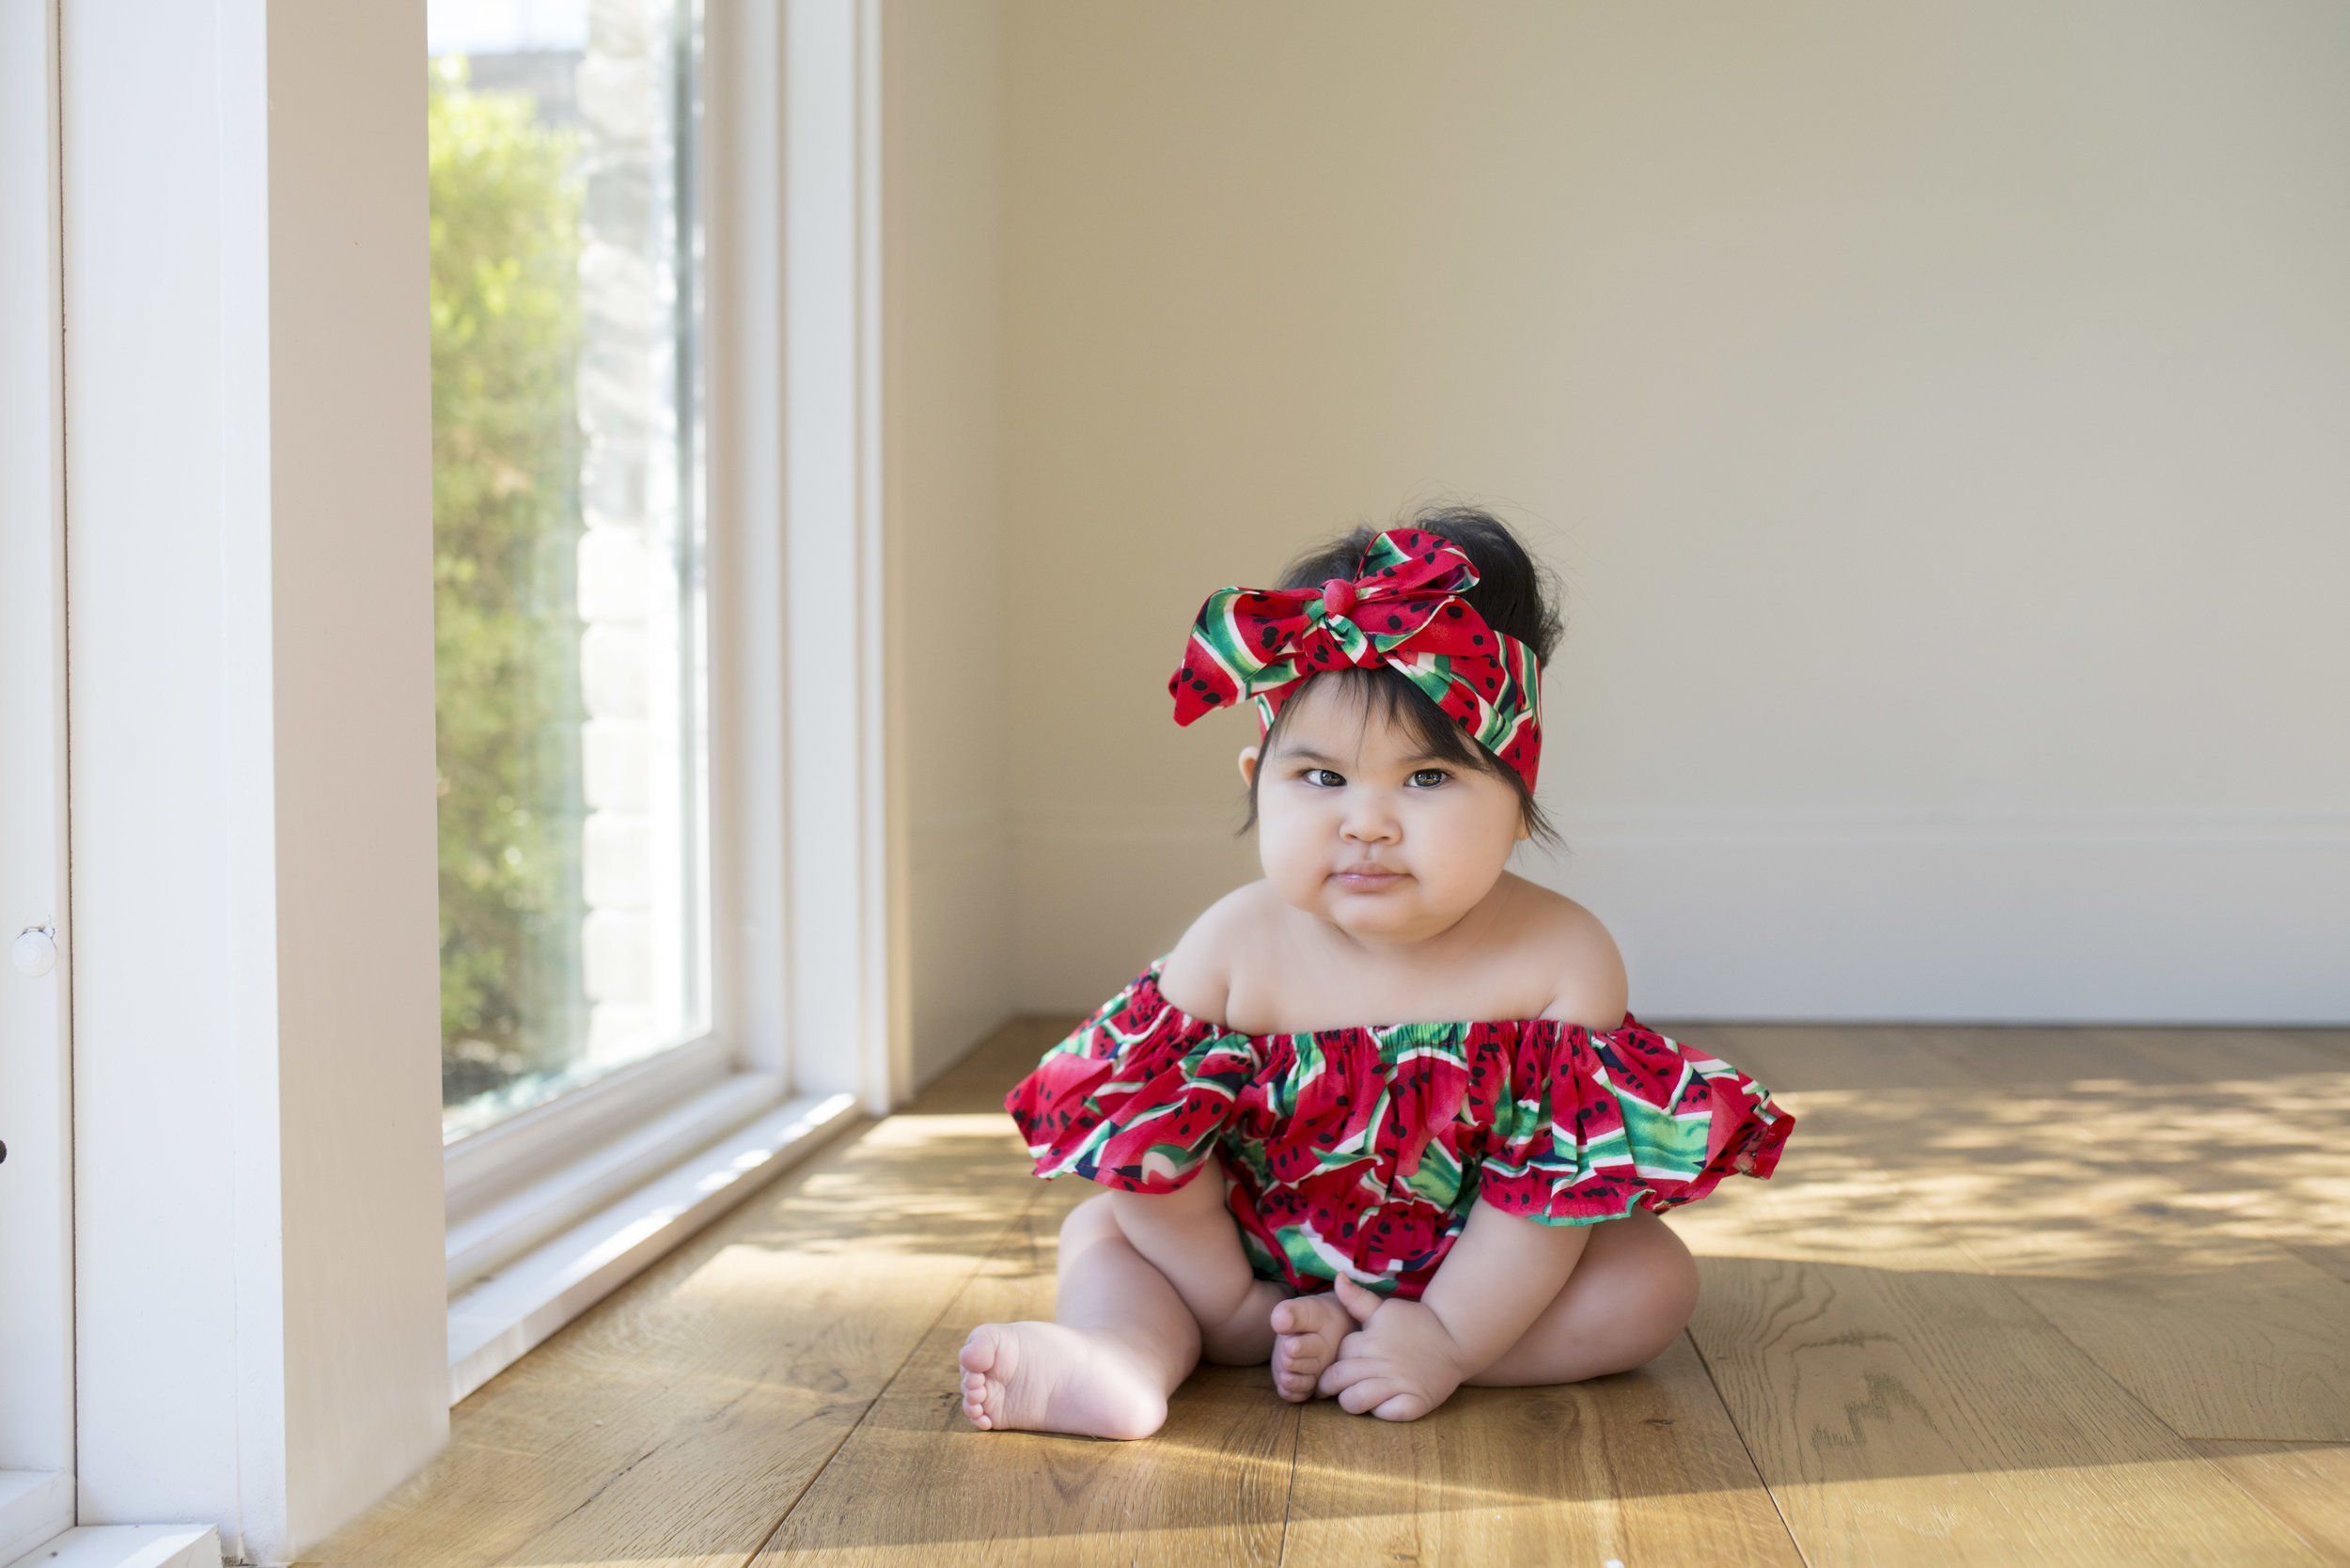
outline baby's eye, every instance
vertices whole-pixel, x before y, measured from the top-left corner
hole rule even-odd
[[[1346,782],[1343,776],[1335,771],[1325,768],[1308,768],[1301,776],[1308,784],[1323,788],[1332,788],[1342,787]]]
[[[1410,776],[1409,783],[1414,788],[1434,788],[1448,781],[1449,776],[1444,769],[1427,768],[1415,771]]]

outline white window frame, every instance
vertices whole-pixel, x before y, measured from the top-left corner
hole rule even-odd
[[[709,0],[710,541],[713,577],[713,1040],[455,1156],[438,1144],[429,559],[424,302],[422,0],[324,8],[290,0],[66,0],[56,38],[63,227],[65,513],[71,668],[74,1472],[84,1521],[187,1520],[254,1560],[290,1558],[416,1468],[446,1435],[449,1310],[442,1232],[451,1157],[487,1184],[531,1170],[553,1182],[601,1154],[605,1192],[681,1151],[711,1093],[786,1094],[780,1104],[525,1256],[634,1214],[554,1277],[504,1269],[511,1321],[484,1353],[514,1352],[856,1111],[886,1111],[907,1090],[901,819],[888,788],[893,680],[879,489],[878,0]],[[613,1137],[624,1108],[669,1107]]]
[[[890,788],[895,714],[880,486],[879,0],[704,0],[697,194],[705,254],[700,330],[710,632],[710,1032],[450,1144],[445,1152],[452,1399],[463,1394],[756,1184],[729,1179],[719,1200],[678,1201],[721,1171],[780,1169],[861,1109],[882,1115],[904,1096],[912,1079],[903,934],[903,810]]]
[[[450,1289],[459,1292],[609,1198],[616,1172],[590,1175],[579,1168],[628,1135],[693,1105],[705,1107],[684,1138],[691,1148],[783,1101],[790,1082],[779,1061],[755,1060],[719,1016],[718,996],[713,995],[708,1027],[648,1057],[448,1143],[445,1149]],[[705,503],[705,559],[733,553],[718,538],[755,525],[737,509]],[[697,219],[708,223],[709,114],[695,117],[700,142],[692,150]],[[720,888],[711,885],[728,840],[723,823],[713,835],[703,878],[712,926],[728,924]],[[678,1150],[666,1142],[617,1172],[623,1183],[674,1162]],[[710,277],[697,280],[695,327],[706,351],[718,321],[708,307]],[[708,352],[697,352],[696,419],[706,418],[711,407]],[[709,713],[713,738],[760,715],[726,712],[713,691]],[[716,808],[718,758],[705,786]],[[704,58],[696,60],[706,107],[709,96]],[[741,611],[772,613],[773,606],[748,603]],[[713,656],[712,684],[720,685],[719,660]],[[723,986],[713,963],[713,993]]]

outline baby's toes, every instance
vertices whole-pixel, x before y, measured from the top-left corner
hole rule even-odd
[[[1326,1336],[1317,1332],[1277,1336],[1272,1360],[1272,1369],[1277,1389],[1283,1398],[1296,1403],[1312,1398],[1321,1374],[1332,1358],[1330,1343]]]

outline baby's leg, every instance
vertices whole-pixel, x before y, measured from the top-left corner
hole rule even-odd
[[[1096,1197],[1074,1210],[1061,1227],[1056,1322],[984,1325],[974,1330],[961,1352],[964,1415],[982,1430],[1033,1430],[1126,1439],[1148,1436],[1165,1422],[1167,1396],[1198,1361],[1201,1338],[1194,1316],[1165,1275],[1140,1255],[1120,1230],[1106,1197]]]
[[[1115,1190],[1106,1196],[1120,1229],[1140,1256],[1159,1270],[1190,1310],[1200,1331],[1203,1358],[1225,1365],[1261,1365],[1274,1351],[1273,1309],[1291,1294],[1285,1287],[1256,1279],[1226,1201],[1227,1182],[1218,1168],[1209,1168],[1182,1189],[1165,1195],[1140,1195]]]
[[[1475,1386],[1528,1386],[1570,1383],[1641,1366],[1663,1351],[1685,1325],[1693,1312],[1698,1294],[1698,1270],[1684,1245],[1659,1218],[1644,1210],[1624,1218],[1597,1224],[1565,1285],[1513,1345],[1483,1372],[1465,1380]]]

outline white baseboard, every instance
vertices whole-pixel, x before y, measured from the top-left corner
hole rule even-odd
[[[218,1531],[211,1526],[169,1525],[81,1527],[70,1529],[37,1544],[34,1549],[8,1564],[8,1568],[223,1568]]]
[[[624,1282],[859,1120],[853,1095],[792,1100],[507,1265],[451,1303],[448,1313],[450,1403],[454,1404]]]
[[[2350,813],[2113,812],[1957,817],[1904,812],[1660,811],[1562,815],[1563,852],[1521,852],[1521,872],[1586,902],[1609,925],[1626,953],[1636,1012],[1662,1019],[2335,1025],[2350,1022]],[[1236,869],[1230,837],[1209,829],[1133,831],[1026,821],[1020,835],[1023,1008],[1033,1011],[1090,1010],[1173,938]]]

